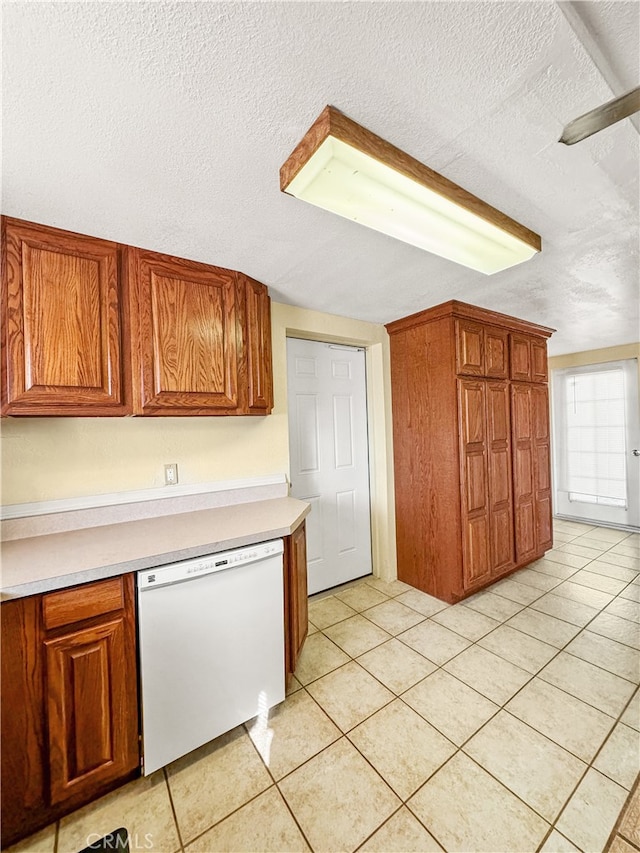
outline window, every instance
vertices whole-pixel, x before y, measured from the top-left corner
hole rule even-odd
[[[565,386],[566,458],[566,489],[570,500],[626,508],[627,501],[624,373],[621,368],[585,373],[567,373],[564,378]]]
[[[556,370],[552,374],[554,478],[556,515],[575,518],[591,522],[627,526],[636,526],[640,515],[639,465],[635,448],[640,447],[637,409],[638,363],[636,359],[618,361]]]

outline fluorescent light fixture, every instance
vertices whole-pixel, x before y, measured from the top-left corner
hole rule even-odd
[[[541,237],[356,123],[334,108],[327,106],[279,171],[281,190],[296,197],[432,253],[486,274],[495,273],[528,260],[541,249]]]

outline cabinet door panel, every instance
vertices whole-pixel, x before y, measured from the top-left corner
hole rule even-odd
[[[114,243],[13,220],[3,220],[4,285],[3,290],[4,347],[3,370],[3,413],[35,415],[121,415],[130,413],[125,374],[125,359],[121,344],[124,303],[124,285],[120,247]]]
[[[306,527],[304,521],[285,541],[285,664],[286,674],[294,673],[297,661],[308,632],[307,554],[306,549]]]
[[[548,387],[541,385],[533,385],[531,390],[534,427],[534,445],[535,449],[534,466],[535,499],[536,517],[536,542],[538,551],[551,549],[553,543],[552,528],[552,502],[551,495],[550,424],[548,394]]]
[[[510,375],[513,380],[530,381],[532,372],[531,367],[531,360],[530,337],[522,335],[510,334]]]
[[[46,769],[42,759],[42,745],[46,736],[46,725],[42,711],[43,691],[39,654],[40,646],[38,630],[39,600],[34,596],[2,602],[0,624],[1,632],[2,702],[0,706],[2,750],[0,795],[1,799],[2,836],[3,846],[9,846],[21,836],[28,835],[36,814],[43,806]]]
[[[514,455],[513,490],[516,536],[516,557],[519,562],[535,555],[538,550],[536,531],[536,508],[535,465],[534,418],[532,392],[533,386],[512,384],[511,389],[513,441]]]
[[[515,511],[516,515],[515,534],[516,532],[516,553],[518,561],[522,561],[536,554],[536,530],[535,509],[532,501],[520,501]]]
[[[227,396],[227,374],[223,348],[218,344],[226,313],[224,288],[187,280],[179,280],[151,273],[152,299],[154,308],[155,394],[170,392],[204,394],[213,394],[224,397],[225,406],[233,401]]]
[[[271,328],[270,298],[265,286],[248,278],[243,276],[246,298],[246,341],[248,384],[248,410],[266,413],[270,412],[273,406]]]
[[[514,492],[515,534],[516,558],[521,561],[535,554],[536,550],[535,520],[534,453],[531,385],[512,384],[511,388],[512,400],[512,425],[514,456],[513,488]]]
[[[489,465],[489,487],[492,509],[493,511],[498,505],[505,504],[510,504],[511,498],[511,466],[510,453],[508,449],[493,448],[490,450]]]
[[[488,328],[484,330],[485,356],[485,375],[488,377],[506,379],[508,376],[508,331],[496,328]]]
[[[457,373],[468,375],[484,375],[484,351],[483,326],[476,324],[457,320],[456,325],[457,351]]]
[[[490,576],[491,563],[488,482],[486,411],[486,383],[481,380],[459,380],[458,385],[461,432],[460,446],[462,495],[463,552],[463,586],[468,590]]]
[[[484,382],[460,381],[461,393],[461,415],[462,437],[465,449],[468,449],[470,445],[477,444],[484,446],[486,440],[485,391]]]
[[[553,545],[552,510],[552,506],[551,493],[541,494],[536,501],[536,516],[535,520],[536,530],[536,542],[538,551],[545,551],[551,549]]]
[[[122,716],[129,711],[126,678],[124,616],[105,624],[77,631],[45,642],[48,684],[47,709],[49,744],[51,799],[56,804],[74,795],[77,788],[88,782],[99,784],[124,774],[128,768],[128,744],[126,736],[127,721]]]
[[[476,453],[468,453],[466,459],[466,509],[468,513],[477,512],[486,512],[487,504],[486,459],[483,451]]]
[[[497,577],[510,569],[514,564],[514,532],[512,508],[510,502],[491,510],[491,551],[492,574]]]
[[[489,544],[490,536],[488,518],[486,514],[480,516],[467,518],[464,527],[464,547],[465,547],[463,572],[465,589],[469,589],[485,581],[490,575],[490,553]]]
[[[308,610],[307,577],[306,536],[304,523],[292,534],[292,545],[294,556],[295,574],[294,583],[295,597],[294,614],[294,623],[293,644],[296,660],[300,653],[308,632]]]
[[[516,498],[520,499],[527,498],[533,494],[533,463],[532,448],[522,443],[515,448],[514,461],[514,470],[515,492]]]
[[[508,386],[506,382],[487,382],[487,416],[489,467],[489,502],[491,525],[491,548],[492,570],[496,576],[514,565],[514,542],[512,488],[510,404]]]
[[[531,377],[532,381],[546,383],[548,380],[548,372],[547,349],[545,340],[531,340],[531,366],[532,370]]]
[[[235,276],[233,272],[139,250],[131,250],[130,267],[135,278],[135,324],[140,362],[141,387],[137,407],[143,414],[206,414],[234,410],[238,404],[237,317]]]

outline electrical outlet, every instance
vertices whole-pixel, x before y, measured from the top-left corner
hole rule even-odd
[[[169,464],[165,464],[164,468],[165,478],[165,485],[174,485],[178,483],[178,468],[177,463],[173,463]]]

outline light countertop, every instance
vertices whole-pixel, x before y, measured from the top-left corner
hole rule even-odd
[[[40,593],[257,543],[290,535],[308,514],[310,508],[307,503],[290,497],[283,497],[158,517],[12,540],[2,543],[0,599],[6,600]]]

